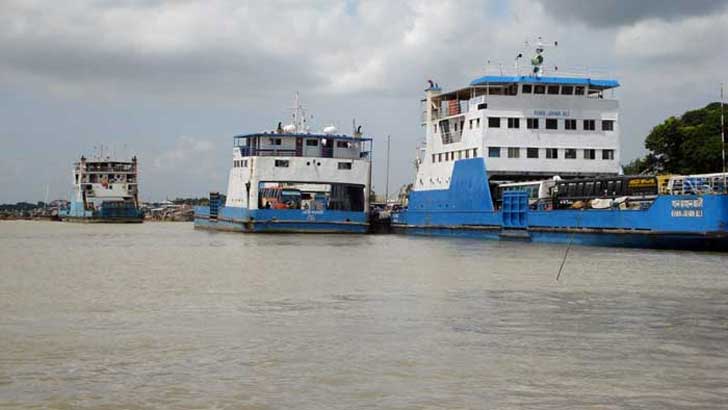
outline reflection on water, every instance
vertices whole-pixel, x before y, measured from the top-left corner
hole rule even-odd
[[[600,408],[715,408],[723,406],[728,392],[728,255],[573,247],[559,282],[554,280],[564,252],[563,246],[394,236],[248,235],[194,231],[190,224],[144,224],[138,227],[28,222],[2,222],[0,232],[0,408],[121,409],[152,408],[318,409],[323,408]]]

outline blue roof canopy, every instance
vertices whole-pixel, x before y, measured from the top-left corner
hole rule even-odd
[[[590,86],[602,88],[615,88],[620,86],[619,82],[615,80],[603,79],[595,79],[575,77],[545,77],[523,76],[484,76],[473,80],[470,84],[470,86],[492,84],[520,83],[535,84],[556,84],[579,85]]]

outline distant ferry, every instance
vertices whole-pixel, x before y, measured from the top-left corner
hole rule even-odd
[[[138,167],[137,158],[133,157],[130,161],[118,161],[107,158],[88,159],[83,156],[74,165],[73,175],[74,181],[74,192],[68,208],[60,211],[58,216],[65,221],[89,222],[130,223],[142,223],[144,215],[139,206],[138,191]]]
[[[359,233],[367,233],[371,168],[370,154],[372,139],[362,137],[361,127],[356,128],[351,136],[340,134],[334,126],[325,127],[321,133],[311,133],[306,123],[306,114],[296,95],[292,124],[280,125],[274,131],[234,136],[233,155],[226,196],[211,192],[209,206],[195,208],[194,226],[198,228],[245,232]]]
[[[728,197],[724,175],[704,175],[663,177],[621,176],[618,102],[613,94],[619,82],[608,78],[596,78],[588,73],[564,74],[562,69],[547,76],[543,67],[544,44],[539,40],[528,74],[522,74],[504,75],[501,71],[475,79],[468,86],[444,93],[433,81],[425,91],[423,119],[427,139],[418,151],[417,173],[408,196],[407,209],[391,214],[394,232],[414,234],[458,236],[611,246],[728,250]]]

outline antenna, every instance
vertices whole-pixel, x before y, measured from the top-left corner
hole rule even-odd
[[[304,133],[308,131],[306,116],[307,118],[306,111],[300,102],[300,96],[298,91],[296,91],[295,96],[294,102],[294,106],[292,109],[293,113],[292,114],[293,124],[295,128],[295,132],[300,133]]]
[[[545,50],[545,47],[558,47],[558,41],[554,41],[552,45],[551,44],[547,45],[544,44],[541,36],[539,36],[535,42],[535,55],[531,60],[532,70],[532,74],[539,78],[543,75],[543,67],[544,58],[543,54]],[[527,39],[524,46],[529,47],[532,46]]]
[[[385,196],[385,207],[388,201],[389,186],[390,162],[390,143],[391,135],[387,135],[387,152],[386,171],[386,175]]]

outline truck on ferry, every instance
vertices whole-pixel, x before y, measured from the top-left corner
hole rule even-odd
[[[517,63],[513,73],[506,75],[503,68],[473,80],[466,86],[446,92],[431,80],[425,92],[422,126],[425,130],[425,142],[418,148],[416,176],[407,198],[407,208],[392,214],[392,227],[396,233],[475,237],[610,246],[728,250],[728,194],[724,174],[685,176],[623,176],[620,164],[619,104],[615,94],[620,84],[617,80],[589,71],[548,70],[544,66],[544,44],[539,38],[529,72],[521,72]]]

